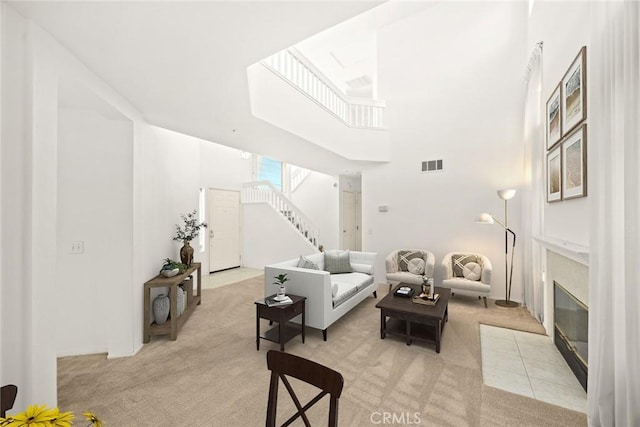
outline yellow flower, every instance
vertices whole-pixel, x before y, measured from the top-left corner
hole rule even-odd
[[[59,412],[58,407],[53,410],[55,413],[50,421],[51,427],[71,427],[74,416],[72,412]]]
[[[50,421],[55,413],[55,411],[46,407],[46,405],[30,405],[25,412],[20,413],[11,417],[12,421],[6,426],[11,427],[50,427]]]
[[[84,412],[83,414],[85,417],[87,421],[91,422],[91,425],[98,427],[103,427],[103,425],[102,421],[97,418],[93,413],[89,412]]]

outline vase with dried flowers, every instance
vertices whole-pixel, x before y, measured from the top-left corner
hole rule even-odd
[[[183,242],[183,246],[180,250],[180,257],[182,263],[189,267],[192,263],[194,250],[190,245],[190,241],[198,236],[200,228],[206,228],[207,224],[204,222],[199,222],[197,215],[197,211],[194,209],[191,213],[185,214],[180,214],[184,224],[183,226],[176,224],[176,235],[173,240]]]

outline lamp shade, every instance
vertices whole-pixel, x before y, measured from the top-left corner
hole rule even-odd
[[[508,200],[514,197],[516,193],[516,189],[501,189],[503,190],[498,190],[497,193],[500,198],[504,200]]]
[[[478,216],[477,216],[475,221],[478,223],[489,224],[494,224],[494,219],[492,215],[488,213],[482,213]]]

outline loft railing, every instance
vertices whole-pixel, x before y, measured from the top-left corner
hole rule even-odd
[[[309,169],[299,167],[295,167],[292,171],[290,175],[290,186],[291,192],[295,191],[302,182],[309,176],[311,172]]]
[[[312,244],[318,248],[318,242],[319,230],[306,215],[268,181],[255,181],[255,182],[244,183],[242,193],[242,203],[266,203],[270,205],[283,216]]]
[[[364,100],[348,97],[325,76],[298,52],[294,49],[285,49],[265,59],[261,63],[311,99],[337,118],[350,127],[382,130],[385,129],[384,116],[385,102],[376,100]]]

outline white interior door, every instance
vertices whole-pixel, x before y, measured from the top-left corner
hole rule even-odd
[[[342,213],[342,249],[357,250],[356,237],[356,223],[357,211],[356,194],[355,192],[343,190],[341,199]]]
[[[210,272],[213,272],[240,266],[240,192],[227,190],[209,189],[209,217],[208,221],[209,253],[210,260],[209,265]]]

